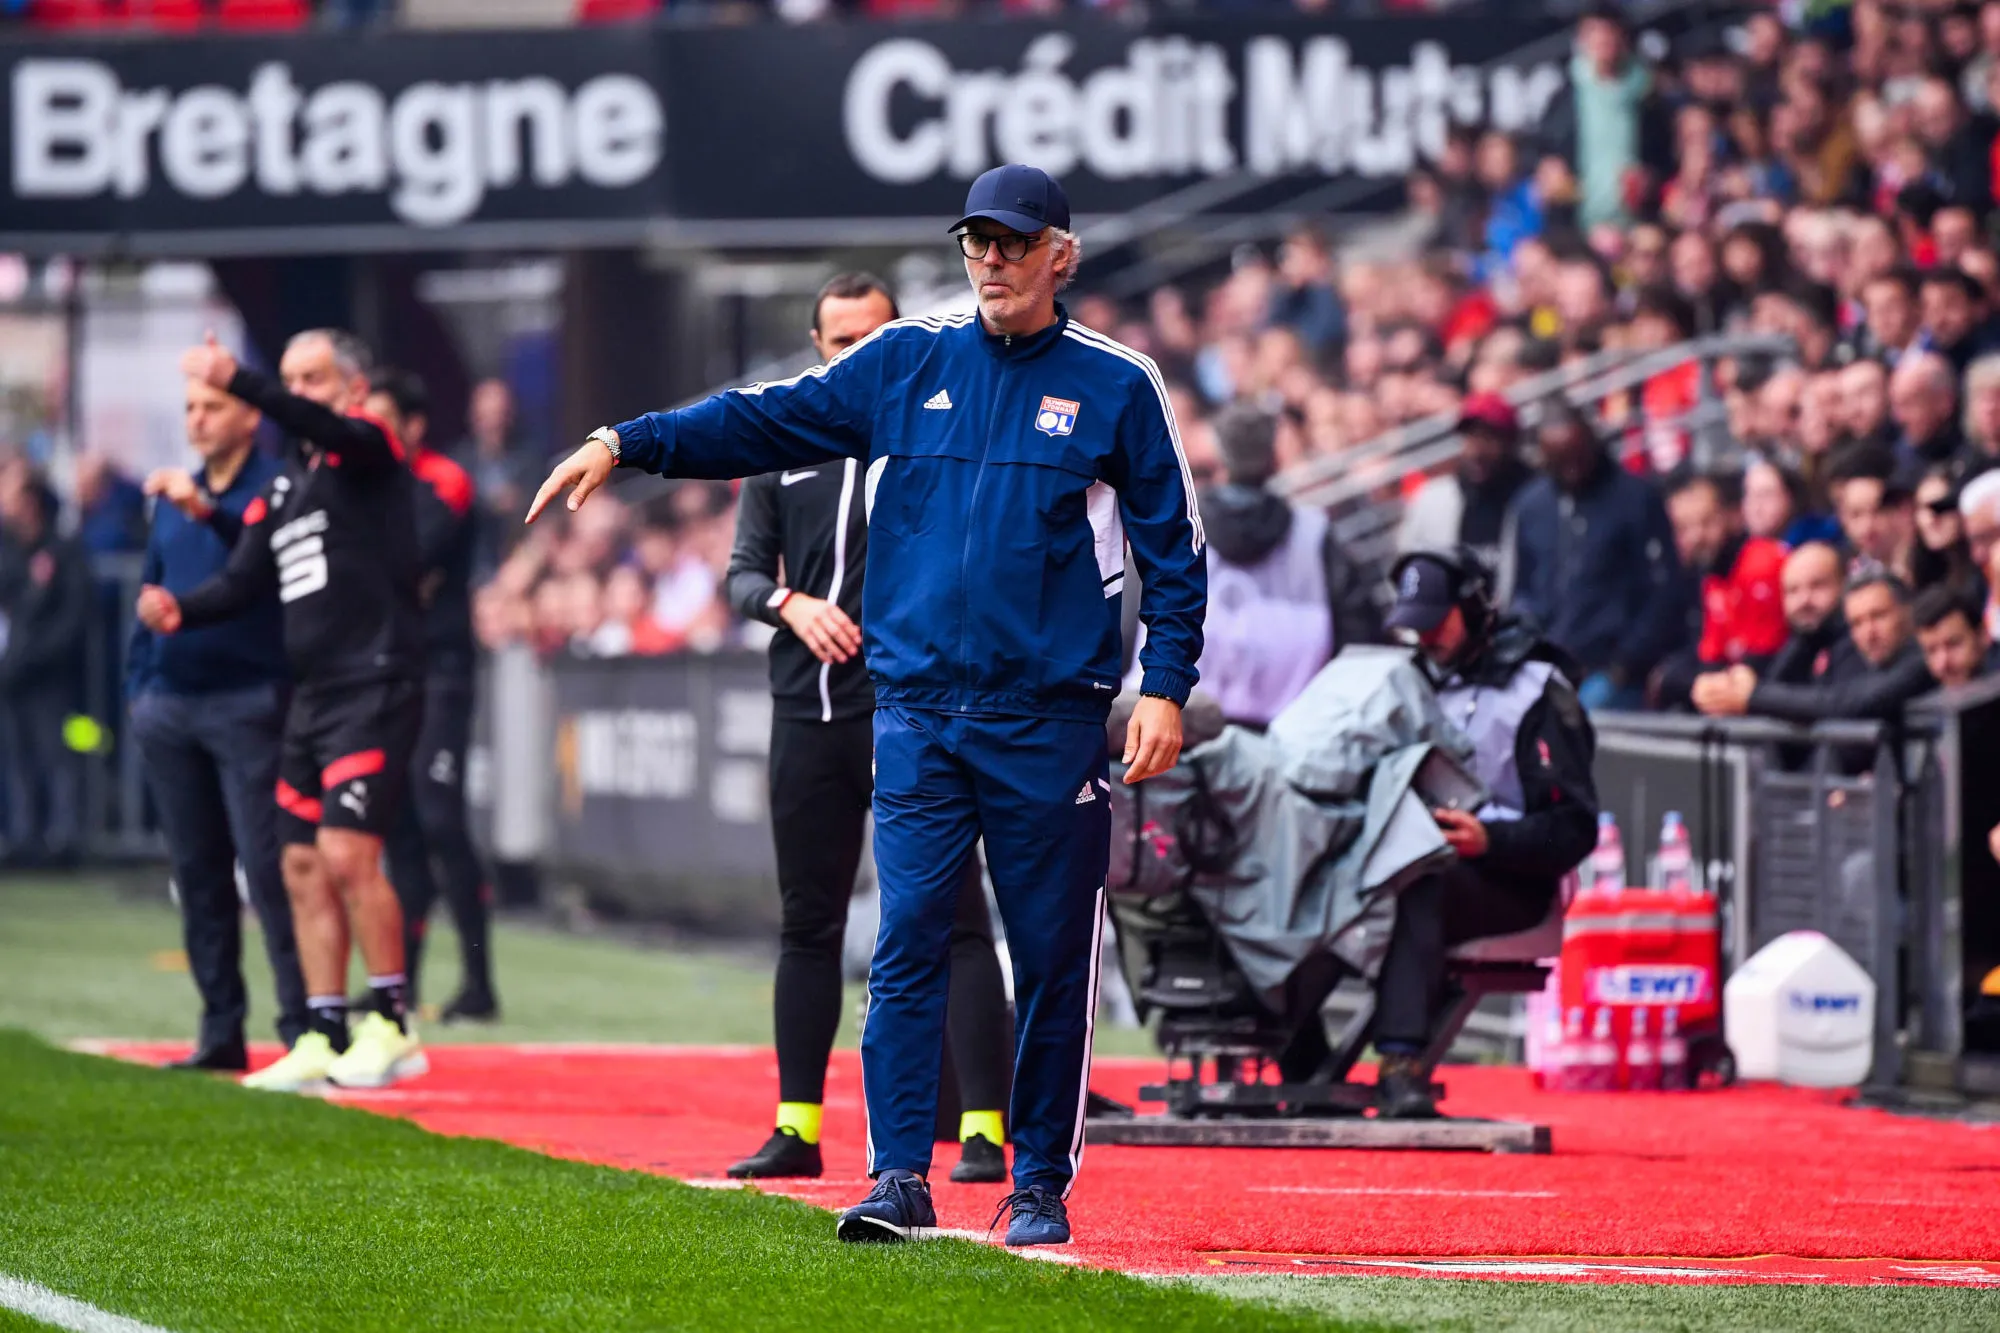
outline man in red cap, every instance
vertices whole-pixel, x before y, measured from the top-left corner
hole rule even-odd
[[[1519,453],[1520,427],[1515,409],[1501,394],[1473,393],[1463,403],[1459,423],[1461,449],[1454,472],[1427,481],[1406,508],[1398,539],[1399,553],[1467,546],[1495,571],[1496,590],[1502,603],[1512,594],[1514,517],[1511,502],[1518,489],[1534,475]]]

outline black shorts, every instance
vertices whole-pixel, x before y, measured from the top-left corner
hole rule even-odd
[[[396,824],[406,792],[410,765],[423,717],[423,688],[418,680],[396,680],[325,688],[301,687],[294,693],[285,722],[277,787],[282,843],[313,843],[320,827],[347,829],[383,837]]]

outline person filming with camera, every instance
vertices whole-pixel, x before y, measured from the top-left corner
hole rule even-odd
[[[1472,741],[1471,771],[1489,795],[1477,811],[1438,807],[1432,813],[1458,860],[1407,888],[1398,898],[1396,921],[1378,978],[1373,1043],[1382,1056],[1377,1107],[1385,1118],[1429,1118],[1438,1114],[1422,1057],[1443,1008],[1447,951],[1467,941],[1531,929],[1547,918],[1565,877],[1595,845],[1598,803],[1591,772],[1595,737],[1574,686],[1578,668],[1568,654],[1539,635],[1529,623],[1496,611],[1492,575],[1469,549],[1407,553],[1392,569],[1396,600],[1386,619],[1386,629],[1416,647],[1446,714]]]

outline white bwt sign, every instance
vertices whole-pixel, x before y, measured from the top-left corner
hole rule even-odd
[[[487,191],[527,185],[548,190],[580,182],[605,189],[636,185],[661,162],[665,114],[647,81],[619,72],[595,76],[571,91],[552,78],[538,76],[462,83],[419,82],[391,95],[367,83],[345,79],[302,90],[283,61],[260,65],[243,91],[209,84],[180,90],[126,88],[113,65],[91,59],[29,58],[14,65],[11,92],[13,191],[20,198],[140,197],[159,184],[192,199],[224,199],[249,186],[267,196],[385,193],[394,215],[415,227],[441,227],[465,221],[477,211]]]

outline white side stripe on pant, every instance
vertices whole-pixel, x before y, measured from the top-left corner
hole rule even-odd
[[[834,544],[834,566],[825,600],[838,606],[845,576],[847,534],[856,476],[857,462],[849,457],[844,464],[843,481],[837,511]],[[819,689],[822,705],[821,722],[832,721],[830,675],[832,663],[822,663],[819,674]]]
[[[1069,1160],[1071,1175],[1063,1193],[1066,1199],[1080,1169],[1084,1146],[1085,1128],[1090,1091],[1089,1087],[1094,1041],[1095,1016],[1098,1009],[1106,902],[1105,888],[1101,885],[1096,895],[1089,963],[1090,969],[1085,1020],[1085,1037],[1077,1104]]]
[[[0,1273],[0,1307],[18,1312],[40,1322],[79,1333],[166,1333],[159,1327],[111,1313],[27,1280]]]

